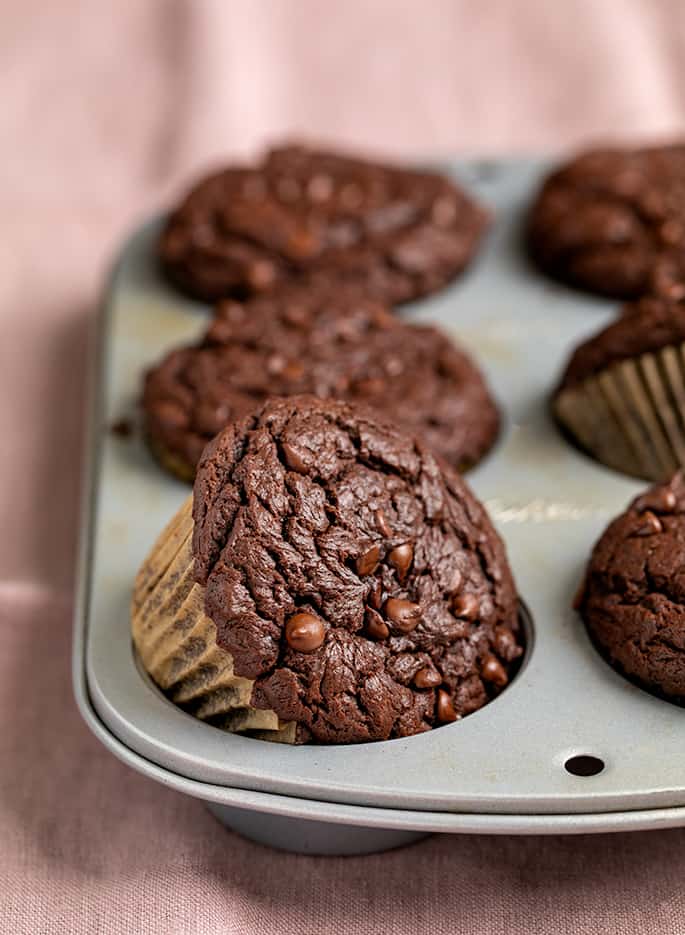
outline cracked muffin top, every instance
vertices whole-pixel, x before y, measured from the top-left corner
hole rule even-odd
[[[292,287],[245,302],[225,301],[217,307],[216,314],[201,344],[175,350],[147,374],[142,398],[146,429],[153,450],[162,464],[184,478],[192,478],[204,446],[227,422],[240,418],[269,396],[289,396],[310,393],[323,398],[334,397],[367,404],[406,430],[418,434],[453,466],[463,471],[478,462],[495,442],[499,427],[499,412],[477,365],[438,328],[409,324],[392,315],[383,303],[366,297],[353,287],[331,289],[328,285],[312,283],[306,287]]]
[[[298,739],[326,743],[362,742],[411,735],[457,719],[483,706],[507,685],[523,652],[515,588],[502,543],[484,509],[457,474],[417,441],[365,408],[308,397],[269,400],[248,416],[224,429],[204,451],[195,482],[193,552],[196,581],[204,587],[205,611],[216,625],[218,645],[232,654],[235,673],[255,680],[251,703],[298,724]]]
[[[589,630],[602,652],[617,669],[649,689],[685,704],[685,481],[682,472],[677,472],[668,483],[655,486],[633,501],[627,511],[612,522],[595,546],[576,606]]]
[[[225,297],[244,298],[317,273],[338,284],[351,281],[364,284],[366,292],[392,304],[408,301],[442,288],[465,268],[477,250],[488,223],[488,213],[449,179],[436,173],[386,166],[356,158],[293,145],[272,149],[255,168],[229,168],[201,180],[172,213],[159,240],[159,257],[165,274],[182,290],[206,302]]]

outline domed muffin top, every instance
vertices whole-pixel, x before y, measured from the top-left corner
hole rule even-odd
[[[499,412],[475,363],[438,328],[409,324],[392,315],[382,303],[368,298],[352,287],[333,289],[318,282],[305,287],[292,287],[242,303],[227,301],[220,303],[202,344],[174,350],[146,376],[143,401],[147,433],[163,461],[165,452],[180,460],[191,477],[204,446],[229,421],[236,421],[270,396],[313,394],[368,404],[406,430],[418,434],[453,465],[463,470],[477,462],[491,446],[499,430]]]
[[[666,288],[672,281],[669,270],[656,271],[664,256],[673,251],[682,252],[685,242],[685,144],[663,146],[601,149],[584,152],[552,173],[546,180],[531,210],[528,227],[529,244],[533,257],[546,272],[573,285],[616,298],[634,298],[649,292],[657,281]]]
[[[648,688],[685,702],[685,479],[679,471],[667,483],[654,486],[633,501],[627,510],[609,525],[594,548],[583,587],[577,599],[577,608],[601,649],[618,668]]]
[[[482,706],[506,685],[521,648],[515,588],[502,543],[481,506],[455,472],[437,460],[422,444],[362,407],[309,397],[269,400],[248,417],[222,431],[203,453],[195,482],[193,548],[197,581],[205,587],[205,611],[217,626],[217,642],[233,656],[235,673],[255,680],[252,703],[298,723],[302,738],[328,743],[376,740],[413,734],[453,720]]]
[[[662,298],[649,297],[641,299],[626,306],[623,314],[608,326],[577,347],[570,358],[561,380],[559,390],[570,387],[617,363],[685,341],[685,304]]]
[[[366,292],[394,304],[407,301],[443,287],[469,263],[489,222],[486,212],[451,180],[436,173],[389,166],[346,156],[293,145],[274,149],[254,168],[228,168],[201,181],[170,216],[159,243],[160,260],[169,278],[189,294],[208,300],[226,297],[244,298],[319,272],[337,284],[349,281],[363,282]]]

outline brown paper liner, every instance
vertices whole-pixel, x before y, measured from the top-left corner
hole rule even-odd
[[[189,497],[162,533],[137,575],[132,602],[131,621],[133,640],[143,666],[153,680],[171,700],[195,716],[230,732],[250,733],[263,739],[295,743],[296,726],[294,722],[280,722],[275,712],[250,707],[253,680],[234,675],[232,655],[217,645],[215,624],[204,612],[204,589],[193,580],[192,535],[192,497]]]
[[[666,479],[678,468],[685,465],[685,344],[663,348],[658,352],[644,354],[637,358],[620,362],[579,383],[558,393],[553,403],[556,419],[577,441],[579,445],[599,461],[614,469],[649,480],[658,481]]]

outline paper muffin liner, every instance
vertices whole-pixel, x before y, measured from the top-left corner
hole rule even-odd
[[[685,343],[645,354],[633,359],[619,362],[575,385],[562,390],[556,395],[553,405],[556,418],[587,452],[611,468],[652,481],[666,480],[676,469],[685,465]]]
[[[262,739],[291,743],[295,742],[296,726],[295,722],[281,722],[273,711],[254,708],[250,704],[253,681],[234,674],[232,655],[217,645],[215,623],[204,613],[204,589],[193,580],[192,535],[192,497],[190,497],[164,530],[137,575],[132,602],[131,621],[133,641],[143,666],[152,679],[170,700],[198,718],[230,732],[249,733]]]

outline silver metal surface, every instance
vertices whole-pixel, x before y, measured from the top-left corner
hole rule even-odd
[[[287,816],[402,830],[524,832],[609,830],[685,823],[685,710],[653,697],[624,681],[598,657],[569,605],[593,543],[606,524],[643,485],[591,463],[559,437],[547,413],[548,395],[572,346],[611,317],[613,305],[554,286],[529,269],[520,247],[521,214],[542,167],[528,163],[456,165],[455,172],[496,210],[491,238],[472,273],[444,292],[407,310],[408,319],[437,321],[476,353],[501,403],[506,421],[501,440],[492,455],[468,477],[476,493],[485,501],[506,542],[519,590],[533,616],[536,637],[525,668],[500,699],[460,722],[410,739],[347,747],[286,747],[223,733],[176,709],[137,671],[130,646],[128,606],[133,575],[156,536],[188,491],[157,468],[140,439],[118,439],[107,430],[112,422],[133,412],[143,369],[172,346],[202,331],[206,321],[201,306],[181,299],[160,282],[151,255],[157,226],[149,225],[129,242],[112,283],[105,315],[92,446],[92,496],[86,512],[82,577],[82,606],[77,622],[75,669],[78,701],[105,742],[139,769],[155,770],[161,780],[221,805],[267,811],[287,801]],[[571,776],[563,766],[576,753],[601,757],[606,768],[594,777]]]
[[[303,821],[299,819],[257,812],[251,812],[234,807],[208,803],[208,809],[222,824],[254,841],[285,851],[293,851],[293,842],[298,841],[296,851],[300,854],[330,856],[345,856],[375,853],[408,845],[426,837],[426,833],[419,831],[400,831],[346,824],[334,826],[327,822],[311,820]]]

